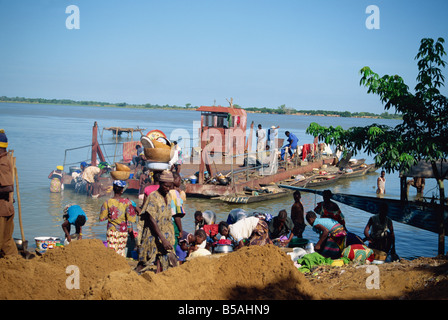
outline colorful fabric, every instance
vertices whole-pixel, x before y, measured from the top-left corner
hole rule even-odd
[[[4,129],[0,129],[0,148],[5,148],[5,150],[8,146],[8,140],[6,135],[4,131]]]
[[[201,228],[206,232],[207,236],[213,237],[219,233],[218,228],[218,224],[213,224],[211,225],[205,225]]]
[[[159,180],[161,182],[171,183],[175,180],[174,179],[172,172],[168,170],[164,170],[160,175]]]
[[[126,181],[120,180],[114,180],[113,183],[113,185],[117,185],[116,186],[124,188],[126,185]]]
[[[301,272],[304,273],[310,272],[313,267],[323,265],[330,265],[334,261],[330,258],[324,257],[324,256],[316,252],[306,254],[301,258],[297,260],[297,263],[301,266],[297,269]]]
[[[126,257],[126,243],[127,245],[128,231],[124,232],[118,231],[112,228],[107,230],[106,234],[107,238],[107,246],[112,249],[116,252],[124,257]]]
[[[341,224],[336,224],[331,230],[326,240],[323,245],[323,247],[319,253],[325,257],[333,258],[340,258],[341,252],[345,246],[346,235],[347,235],[345,228]]]
[[[375,256],[374,251],[366,246],[364,245],[358,244],[356,245],[351,245],[345,248],[342,252],[341,256],[355,262],[365,263],[365,261],[369,261],[371,262],[374,260]]]
[[[129,199],[125,198],[116,199],[112,198],[103,203],[100,213],[100,221],[108,220],[107,230],[112,229],[122,232],[127,232],[128,226],[128,222],[136,222],[136,212],[134,207]]]
[[[254,230],[251,236],[248,240],[249,241],[249,245],[258,245],[262,246],[268,244],[272,244],[272,242],[270,238],[269,237],[269,229],[267,223],[263,220],[259,220],[259,221]]]
[[[62,187],[63,185],[60,178],[56,177],[53,177],[50,182],[50,192],[53,193],[60,193],[62,191]]]
[[[135,154],[136,150],[136,146],[141,144],[140,141],[130,141],[128,142],[124,142],[123,145],[123,152],[122,150],[123,156],[123,161],[128,163],[132,161],[132,159]]]
[[[321,218],[330,218],[338,222],[343,225],[345,225],[345,220],[343,215],[339,207],[335,202],[331,201],[330,202],[326,204],[323,202],[318,203],[318,204],[314,210],[316,214],[320,215]]]
[[[155,220],[161,233],[166,240],[174,247],[175,239],[174,227],[172,221],[171,209],[170,204],[171,198],[168,193],[166,200],[158,191],[150,193],[142,207],[142,211],[141,217],[144,221],[144,226],[141,241],[141,249],[139,253],[139,261],[144,262],[146,266],[153,264],[156,260],[160,261],[163,270],[165,270],[171,266],[170,259],[170,253],[165,250],[160,239],[152,231],[149,225],[149,215]]]
[[[302,150],[302,160],[305,160],[307,157],[308,153],[312,152],[311,151],[311,144],[304,144]]]
[[[183,200],[179,192],[178,191],[173,189],[169,191],[170,199],[171,199],[170,203],[171,215],[174,216],[179,216],[183,217],[185,214],[185,212],[183,208]]]
[[[159,186],[160,185],[149,185],[145,187],[144,191],[144,195],[147,196],[151,193],[158,190]]]

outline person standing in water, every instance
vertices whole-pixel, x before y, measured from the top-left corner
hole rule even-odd
[[[378,177],[377,182],[377,189],[376,193],[379,194],[384,194],[386,193],[385,188],[386,180],[385,175],[385,171],[383,170],[382,169],[380,177]]]
[[[292,231],[294,235],[298,237],[298,238],[302,238],[303,233],[306,227],[304,215],[304,210],[303,205],[301,202],[301,196],[300,191],[296,190],[293,195],[294,201],[294,203],[291,208],[291,220],[293,221],[294,227]]]

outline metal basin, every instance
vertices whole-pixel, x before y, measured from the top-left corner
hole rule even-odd
[[[214,253],[226,253],[233,252],[233,247],[230,245],[217,244],[215,248],[214,249]]]

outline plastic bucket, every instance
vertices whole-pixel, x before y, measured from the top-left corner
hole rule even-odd
[[[197,179],[192,179],[190,180],[191,184],[196,184],[197,183]]]
[[[61,239],[57,237],[35,237],[34,239],[36,243],[36,246],[39,251],[46,251],[47,249],[51,249],[56,247],[58,242],[59,244],[61,240]]]

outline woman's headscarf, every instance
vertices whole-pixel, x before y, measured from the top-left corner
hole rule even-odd
[[[164,170],[160,175],[159,180],[159,182],[165,182],[170,183],[174,182],[174,178],[172,172],[168,170]]]

